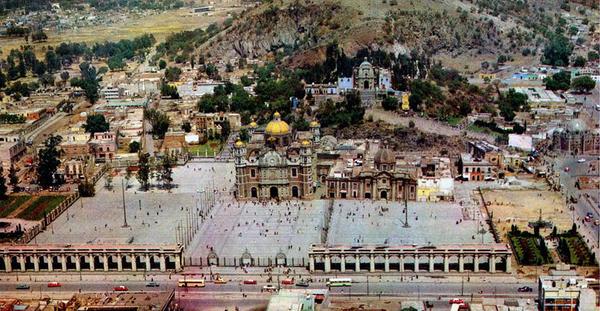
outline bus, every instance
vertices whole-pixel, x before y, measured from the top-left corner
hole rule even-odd
[[[178,287],[205,287],[205,280],[203,279],[179,279],[178,282]]]
[[[351,286],[352,282],[352,279],[350,278],[331,278],[326,283],[328,287],[347,287]]]

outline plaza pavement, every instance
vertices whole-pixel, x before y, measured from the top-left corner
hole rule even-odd
[[[194,210],[199,212],[205,205],[214,183],[217,192],[215,197],[217,201],[224,201],[234,183],[233,164],[227,163],[191,163],[187,165],[174,168],[173,184],[177,186],[169,191],[155,187],[146,192],[139,191],[139,182],[134,177],[129,180],[130,187],[125,191],[125,202],[128,227],[123,229],[123,216],[121,184],[123,173],[113,179],[113,190],[105,189],[103,178],[96,185],[96,196],[78,200],[43,232],[38,235],[31,243],[102,243],[167,244],[176,242],[176,229],[179,224],[186,226],[186,216]],[[159,184],[155,180],[153,184]]]
[[[306,259],[311,244],[321,244],[324,237],[329,245],[382,244],[396,245],[403,244],[433,245],[438,244],[471,243],[492,242],[493,238],[484,223],[486,233],[478,234],[482,217],[479,213],[472,219],[468,215],[474,213],[464,206],[473,204],[469,193],[479,185],[470,183],[457,184],[457,193],[461,193],[460,201],[447,203],[409,202],[409,228],[404,228],[403,202],[334,200],[330,228],[326,236],[322,236],[326,213],[330,200],[267,202],[237,202],[232,195],[234,183],[234,165],[230,163],[203,162],[189,164],[174,168],[174,188],[169,191],[155,187],[146,192],[139,191],[139,185],[133,177],[125,194],[128,227],[124,228],[121,189],[122,172],[113,179],[113,190],[105,189],[103,179],[97,183],[95,197],[81,199],[60,216],[48,229],[37,236],[31,243],[108,243],[159,244],[176,243],[183,230],[176,234],[177,227],[191,224],[185,219],[204,212],[205,220],[197,223],[198,231],[187,248],[184,256],[198,264],[201,258],[204,265],[212,249],[220,259],[225,259],[229,265],[233,264],[233,257],[239,259],[246,250],[253,258],[274,258],[281,251],[289,261],[292,257],[295,261]],[[212,193],[214,184],[215,205],[208,214],[206,208],[211,200],[207,195]]]
[[[409,245],[413,244],[422,245],[452,244],[461,243],[481,243],[483,236],[477,232],[483,227],[487,230],[483,235],[484,243],[493,242],[493,236],[488,232],[486,223],[481,226],[479,220],[465,220],[462,209],[453,203],[408,202],[408,228],[404,227],[405,221],[404,206],[403,202],[336,200],[327,242],[332,245],[386,244],[391,245]]]

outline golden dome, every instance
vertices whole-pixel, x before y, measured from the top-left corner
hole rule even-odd
[[[319,122],[318,122],[314,120],[310,122],[309,126],[312,128],[318,127],[320,126]]]
[[[252,121],[249,125],[249,127],[253,128],[257,128],[257,126],[258,126],[256,122]]]
[[[235,143],[235,147],[237,148],[241,148],[245,145],[244,144],[241,140],[238,139]]]
[[[309,141],[305,139],[306,140],[302,140],[301,145],[304,146],[309,146],[311,145],[310,141]]]
[[[273,116],[274,116],[274,119],[268,123],[265,130],[266,134],[271,135],[285,135],[290,133],[290,128],[288,124],[280,119],[281,115],[280,116],[279,112],[275,112]]]

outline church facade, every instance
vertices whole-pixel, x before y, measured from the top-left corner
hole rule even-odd
[[[300,138],[285,121],[281,120],[281,114],[275,113],[272,121],[268,123],[264,131],[256,130],[256,124],[251,124],[251,139],[247,144],[238,140],[234,146],[234,150],[236,177],[236,198],[240,200],[259,200],[280,199],[285,200],[294,198],[301,199],[309,199],[313,197],[313,167],[312,154],[313,142],[318,141],[319,133],[319,124],[314,121],[310,123],[311,133],[311,139]]]

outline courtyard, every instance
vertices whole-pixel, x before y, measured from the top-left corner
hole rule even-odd
[[[243,262],[259,265],[269,265],[283,257],[289,265],[305,265],[311,244],[347,245],[370,244],[409,245],[432,245],[466,243],[491,243],[493,239],[479,213],[474,214],[461,202],[408,202],[408,219],[409,227],[405,227],[404,203],[400,202],[337,200],[247,202],[238,202],[233,197],[234,167],[233,163],[195,162],[174,168],[174,188],[167,190],[160,188],[156,180],[148,192],[141,192],[135,177],[127,181],[122,170],[112,181],[113,188],[106,188],[103,180],[96,184],[96,196],[80,199],[31,242],[38,243],[76,244],[81,243],[106,244],[173,244],[189,239],[184,256],[186,265],[205,265],[211,257],[221,265],[238,265]],[[465,184],[456,186],[463,195],[461,200],[470,201],[472,186]],[[122,184],[130,184],[125,190],[125,210],[128,227],[124,227]],[[328,231],[324,230],[328,211],[332,211]],[[189,233],[190,226],[199,228],[195,235]],[[214,199],[214,208],[207,210]]]
[[[185,235],[185,228],[190,226],[192,215],[198,215],[208,204],[212,197],[213,187],[215,192],[215,203],[223,204],[234,182],[233,165],[225,163],[191,163],[173,169],[174,188],[169,191],[155,187],[146,192],[142,192],[135,177],[128,181],[129,186],[125,191],[125,208],[128,227],[124,227],[123,198],[121,185],[127,183],[122,172],[113,179],[113,189],[105,188],[103,179],[96,184],[96,196],[87,198],[81,198],[32,241],[32,243],[96,243],[173,244],[177,242],[179,236]]]

